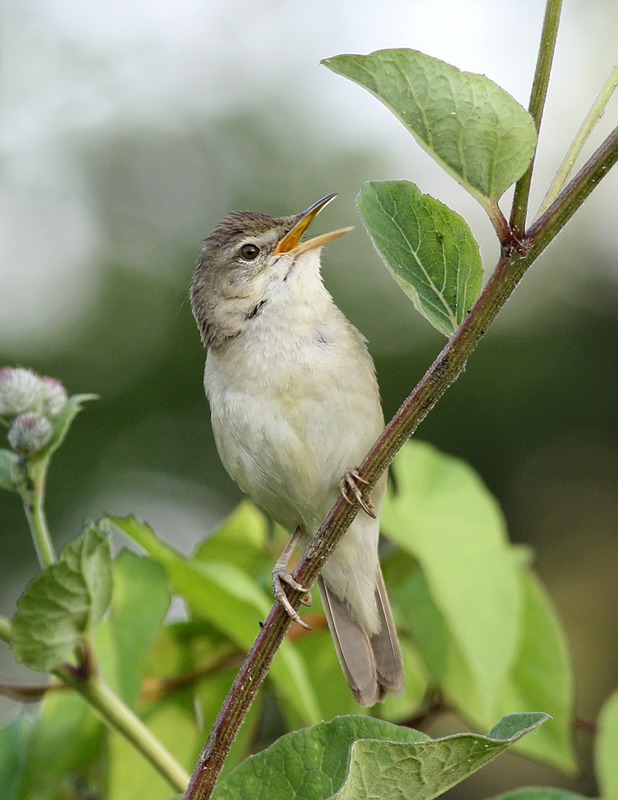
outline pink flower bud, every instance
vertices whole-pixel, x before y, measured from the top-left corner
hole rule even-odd
[[[50,439],[53,432],[53,427],[51,422],[44,416],[36,412],[26,412],[16,417],[13,421],[9,430],[8,437],[10,443],[14,450],[21,453],[35,453],[41,450]]]
[[[41,380],[43,392],[43,411],[49,417],[54,418],[62,411],[68,399],[67,391],[61,382],[54,378],[47,376],[42,376]]]
[[[43,401],[43,385],[39,376],[27,369],[6,367],[0,370],[0,416],[13,416],[40,408]]]

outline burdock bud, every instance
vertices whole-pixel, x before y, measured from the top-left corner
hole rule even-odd
[[[12,447],[16,452],[28,454],[39,452],[48,442],[53,434],[53,426],[48,418],[37,412],[27,412],[15,417],[8,432],[8,439]]]
[[[52,418],[56,417],[63,409],[68,399],[67,391],[61,382],[54,378],[47,376],[43,376],[40,380],[42,385],[43,393],[43,409],[45,414]]]
[[[0,416],[13,416],[40,408],[43,400],[43,385],[39,376],[27,369],[6,367],[0,370]]]

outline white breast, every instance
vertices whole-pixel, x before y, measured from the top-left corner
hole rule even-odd
[[[339,481],[346,470],[360,462],[384,426],[373,364],[360,335],[343,316],[322,285],[319,293],[311,292],[311,302],[286,302],[285,294],[267,303],[246,332],[207,355],[205,387],[210,402],[214,435],[221,460],[237,484],[282,525],[291,530],[301,523],[310,533],[327,513],[337,496]]]

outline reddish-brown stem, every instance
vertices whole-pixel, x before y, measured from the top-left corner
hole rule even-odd
[[[0,683],[0,695],[22,702],[40,702],[47,693],[55,691],[66,691],[68,687],[61,683],[42,686],[34,686],[16,685],[8,683]]]

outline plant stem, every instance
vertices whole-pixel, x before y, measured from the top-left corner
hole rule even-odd
[[[89,652],[87,648],[77,651],[76,658],[80,668],[74,669],[64,667],[53,671],[57,677],[80,694],[99,714],[107,725],[126,739],[168,782],[175,791],[183,792],[188,784],[190,776],[136,715],[93,672],[88,656]],[[46,520],[44,509],[45,488],[49,459],[48,455],[36,461],[23,460],[20,466],[21,477],[19,490],[41,566],[45,568],[55,563],[56,557]],[[10,643],[11,635],[10,621],[0,617],[0,638]]]
[[[514,235],[510,225],[503,213],[497,201],[493,200],[489,200],[485,207],[502,247],[509,247],[520,248],[520,243]]]
[[[359,468],[359,474],[367,481],[369,491],[389,465],[396,454],[448,388],[462,372],[469,357],[530,266],[555,237],[585,199],[618,159],[618,128],[601,146],[520,243],[521,248],[505,247],[492,276],[468,316],[392,419]],[[291,624],[291,619],[277,602],[270,613],[230,690],[198,761],[185,796],[185,800],[209,800],[229,750],[244,719]],[[309,544],[293,575],[300,584],[310,587],[356,515],[359,506],[351,507],[341,496]],[[296,610],[301,605],[302,593],[290,590],[288,599]]]
[[[0,695],[17,701],[22,703],[29,702],[40,702],[46,694],[53,690],[65,690],[68,688],[62,684],[58,684],[39,686],[27,686],[4,683],[0,683]]]
[[[19,490],[39,561],[42,569],[56,562],[56,555],[48,527],[44,507],[46,481],[49,458],[45,458],[32,464],[26,458],[23,462],[23,479]]]
[[[184,792],[191,777],[169,752],[136,715],[97,677],[92,677],[85,681],[79,679],[65,669],[59,669],[55,674],[63,681],[71,686],[97,711],[107,725],[116,731],[133,745],[144,757],[168,782],[176,792]]]
[[[533,119],[538,134],[540,130],[556,43],[562,5],[562,0],[547,0],[541,38],[529,104],[529,111]],[[516,239],[521,239],[525,229],[530,190],[535,159],[534,155],[532,160],[527,170],[516,184],[511,214],[510,223],[513,234]]]
[[[602,115],[611,96],[618,86],[618,63],[613,69],[598,95],[569,148],[540,206],[537,217],[544,213],[557,197],[564,186],[573,167],[594,126]]]
[[[12,636],[12,627],[9,619],[3,616],[0,616],[0,640],[10,643]]]
[[[532,246],[536,248],[545,241],[546,236],[551,241],[567,222],[600,181],[609,171],[618,159],[618,125],[610,134],[542,216],[537,219],[528,230],[527,237]]]

